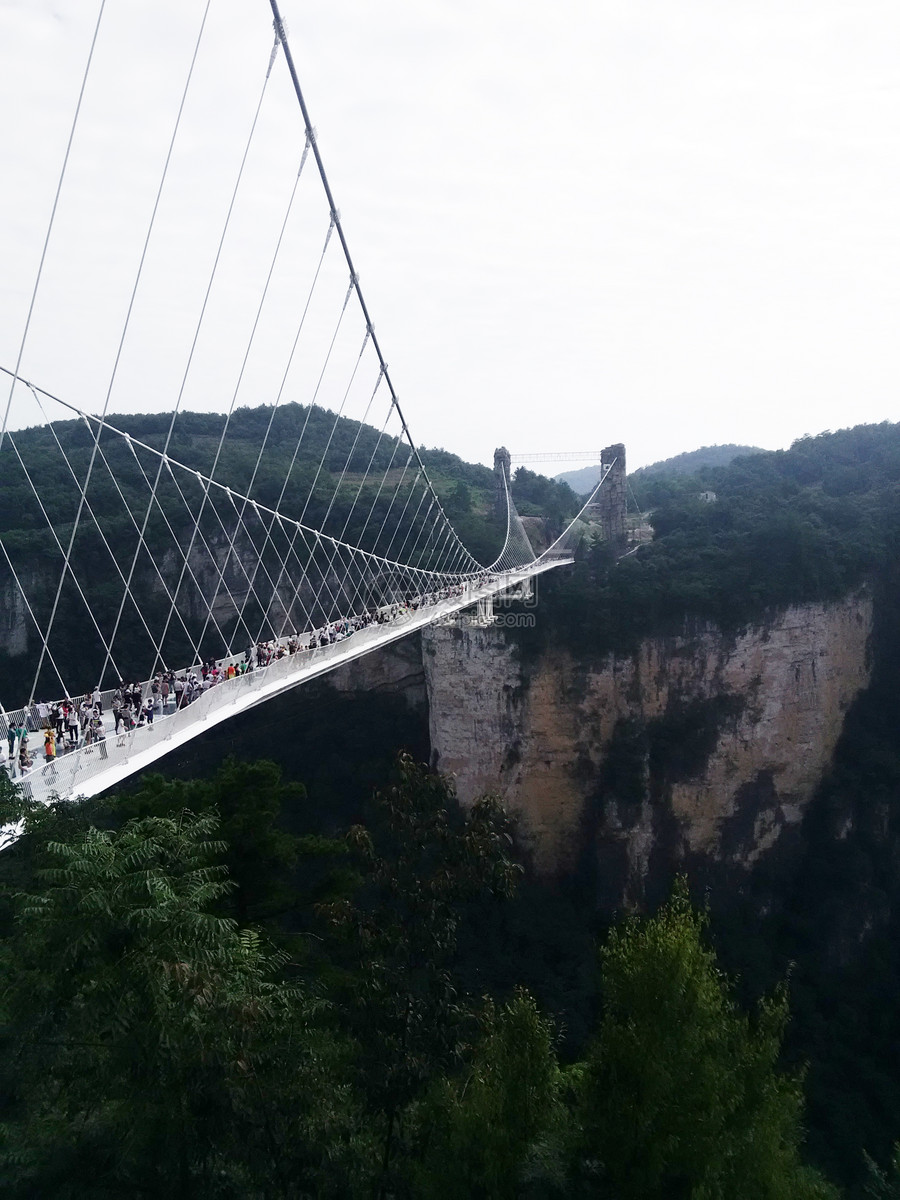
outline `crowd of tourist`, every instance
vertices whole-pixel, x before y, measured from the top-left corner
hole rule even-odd
[[[104,717],[103,698],[99,685],[88,695],[75,700],[68,697],[51,703],[32,704],[26,712],[8,717],[6,744],[0,744],[0,767],[14,777],[26,775],[35,769],[34,754],[40,753],[30,741],[30,734],[36,734],[42,745],[44,777],[55,778],[57,757],[82,748],[98,748],[101,758],[107,758],[106,737],[110,731],[121,745],[134,729],[153,725],[154,717],[189,706],[212,687],[265,667],[285,657],[334,645],[371,626],[394,623],[421,609],[464,594],[464,584],[453,584],[329,623],[306,634],[255,643],[240,659],[211,660],[189,671],[160,671],[147,683],[121,680],[112,694],[109,731]],[[487,586],[497,577],[487,573],[471,581],[475,587]]]

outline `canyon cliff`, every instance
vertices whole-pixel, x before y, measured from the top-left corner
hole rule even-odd
[[[645,638],[633,654],[592,658],[552,645],[533,657],[523,654],[513,632],[501,626],[444,625],[358,662],[332,678],[331,685],[344,692],[383,690],[402,693],[410,705],[427,711],[433,765],[453,778],[464,805],[486,791],[498,794],[520,815],[522,832],[541,874],[569,874],[587,854],[601,870],[608,904],[641,904],[654,858],[667,872],[681,865],[751,868],[797,826],[832,757],[848,707],[869,682],[873,605],[863,591],[836,603],[816,603],[784,609],[734,635],[706,623],[687,623],[677,636]]]

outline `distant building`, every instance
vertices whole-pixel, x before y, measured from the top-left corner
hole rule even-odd
[[[713,503],[717,501],[717,494],[713,491],[704,491],[699,494],[699,499],[704,502],[709,503]]]

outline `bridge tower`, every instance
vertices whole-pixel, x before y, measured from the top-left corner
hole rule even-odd
[[[609,471],[606,481],[601,488],[597,498],[597,506],[603,529],[604,537],[620,554],[624,549],[626,541],[626,457],[624,444],[618,443],[604,448],[601,453],[601,465],[604,472]]]
[[[506,490],[504,483],[504,476],[508,484],[511,484],[511,456],[506,447],[502,446],[494,450],[494,459],[495,489],[494,505],[495,511],[499,516],[505,517],[507,509]]]

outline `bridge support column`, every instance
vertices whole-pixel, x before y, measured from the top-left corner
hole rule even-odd
[[[489,596],[481,598],[477,601],[476,622],[480,625],[489,625],[493,623],[493,597]]]
[[[626,538],[626,469],[625,448],[623,444],[614,444],[603,449],[601,456],[602,470],[610,472],[597,497],[597,505],[602,525],[604,539],[613,546],[617,554],[624,553]]]
[[[505,519],[507,511],[506,490],[507,485],[511,483],[511,459],[510,452],[504,447],[498,447],[494,453],[495,497],[494,502],[494,510],[496,515]]]

